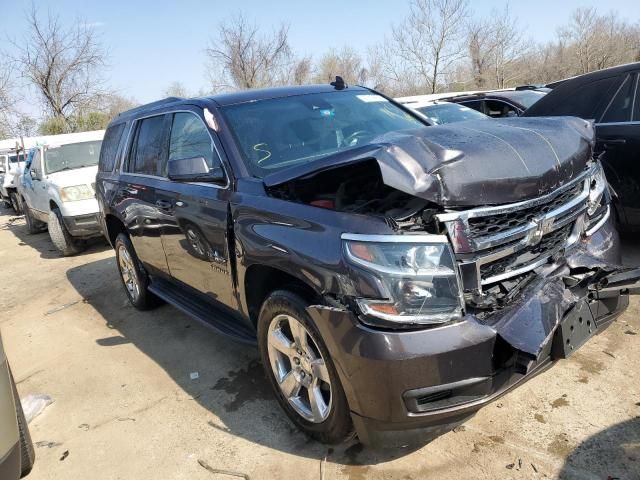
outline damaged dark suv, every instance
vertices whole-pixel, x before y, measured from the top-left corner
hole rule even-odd
[[[405,443],[410,436],[425,441],[459,424],[483,406],[577,349],[591,336],[603,330],[628,304],[628,294],[637,292],[640,272],[621,266],[618,238],[610,217],[608,188],[599,163],[592,157],[593,131],[591,123],[575,118],[494,120],[428,127],[415,114],[387,98],[363,87],[349,87],[340,84],[257,90],[193,99],[170,98],[123,113],[108,126],[103,144],[96,187],[103,230],[114,247],[126,294],[135,308],[147,309],[163,299],[227,336],[258,345],[267,377],[281,406],[302,431],[324,442],[339,442],[355,430],[363,443]]]

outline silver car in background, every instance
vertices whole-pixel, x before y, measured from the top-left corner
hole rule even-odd
[[[35,455],[27,424],[3,347],[0,334],[0,480],[16,480],[25,476],[31,471],[35,459]]]

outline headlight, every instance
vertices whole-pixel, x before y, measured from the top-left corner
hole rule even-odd
[[[68,202],[91,199],[94,198],[94,193],[92,189],[87,185],[79,185],[75,186],[63,187],[60,191],[61,200],[64,202]]]
[[[346,257],[350,263],[357,265],[373,273],[379,281],[381,292],[381,298],[361,298],[356,301],[365,317],[371,317],[398,324],[440,324],[462,317],[462,298],[454,258],[446,237],[435,235],[379,235],[375,236],[344,234],[343,238]]]
[[[596,162],[593,167],[593,170],[589,178],[589,194],[587,202],[586,235],[590,235],[604,224],[610,213],[610,206],[609,208],[610,198],[607,183],[604,172],[600,163]]]

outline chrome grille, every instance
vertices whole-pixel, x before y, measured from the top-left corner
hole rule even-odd
[[[483,207],[441,214],[437,218],[446,228],[456,254],[465,292],[482,293],[483,286],[525,273],[547,262],[549,258],[576,242],[583,229],[589,191],[588,170],[569,183],[548,194],[535,199],[497,207]]]

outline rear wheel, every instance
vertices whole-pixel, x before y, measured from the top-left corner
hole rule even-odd
[[[258,321],[258,333],[260,353],[266,374],[280,404],[292,421],[305,433],[316,440],[326,443],[337,443],[345,440],[353,430],[347,401],[334,365],[321,337],[305,308],[310,304],[297,294],[282,289],[272,293],[263,304]]]
[[[19,215],[20,213],[21,215],[20,201],[19,203],[17,193],[13,192],[9,193],[11,206],[15,213]]]
[[[86,247],[83,241],[75,238],[69,233],[64,223],[60,209],[54,208],[49,212],[48,226],[49,234],[53,243],[60,252],[65,256],[72,256],[82,251]]]
[[[133,246],[128,236],[122,233],[117,236],[114,246],[116,253],[116,258],[122,282],[130,302],[134,307],[140,310],[147,310],[156,306],[160,303],[158,298],[148,290],[149,278],[138,259]]]
[[[21,477],[26,476],[32,469],[35,459],[35,452],[26,420],[12,374],[11,375],[11,380],[16,408],[16,413],[19,431],[20,441],[21,469]]]

